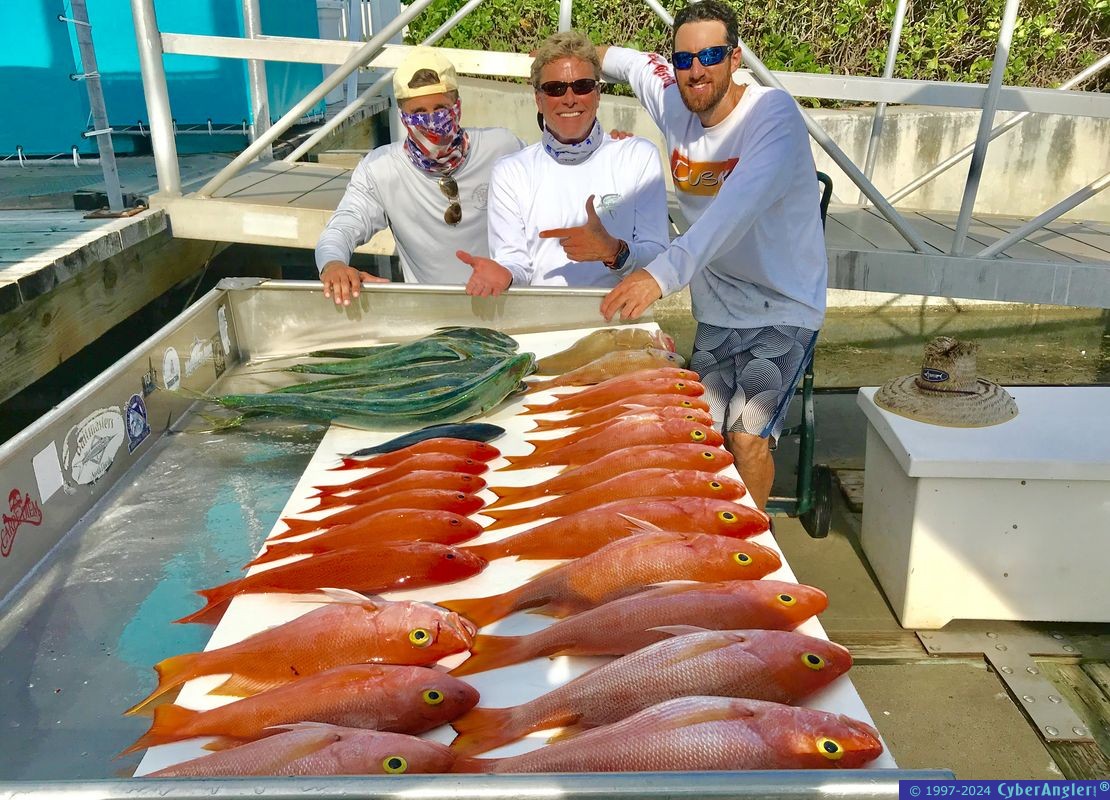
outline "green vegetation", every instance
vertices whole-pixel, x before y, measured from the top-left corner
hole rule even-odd
[[[783,0],[773,3],[741,3],[731,0],[741,14],[741,37],[772,70],[880,76],[896,7],[896,0]],[[910,0],[894,77],[987,83],[1004,4],[1003,0],[967,4],[959,0]],[[1063,82],[1110,50],[1110,0],[1025,0],[1021,8],[1005,78],[1009,85],[1051,87]],[[439,43],[445,47],[527,52],[557,28],[558,3],[553,0],[487,0]],[[596,0],[575,2],[573,24],[599,43],[622,44],[665,53],[670,51],[669,30],[640,0]],[[409,41],[423,40],[462,5],[464,0],[438,0],[409,27]],[[1110,92],[1109,69],[1081,88]],[[663,1],[671,12],[685,4]]]

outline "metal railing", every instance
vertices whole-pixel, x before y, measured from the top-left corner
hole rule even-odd
[[[988,85],[896,79],[891,77],[905,10],[900,0],[882,78],[774,72],[741,40],[746,70],[757,83],[784,89],[795,96],[877,103],[863,171],[851,160],[809,113],[801,109],[809,134],[859,189],[861,204],[869,201],[917,253],[938,254],[892,204],[971,155],[951,256],[962,254],[989,143],[1034,112],[1110,118],[1110,95],[1071,90],[1110,64],[1109,54],[1057,89],[1018,88],[1001,85],[1020,0],[1007,0]],[[396,65],[404,48],[386,43],[430,4],[431,0],[416,0],[365,43],[267,36],[252,29],[250,39],[159,33],[151,0],[131,0],[161,194],[168,197],[181,196],[162,60],[164,51],[177,54],[339,65],[315,89],[268,129],[260,129],[249,146],[195,194],[208,199],[247,165],[270,150],[271,145],[302,117],[303,113],[361,67],[390,68]],[[981,109],[977,141],[887,198],[870,179],[886,103]],[[460,72],[489,76],[527,77],[530,59],[523,55],[478,51],[453,50],[450,54]],[[389,84],[390,76],[386,73],[285,158],[287,162],[296,161]],[[1105,176],[1072,194],[1024,227],[1022,239],[1106,188]],[[470,0],[421,44],[435,44],[484,0]],[[559,29],[569,28],[574,0],[559,0]],[[657,0],[645,0],[649,8],[669,26],[674,20]],[[1010,236],[975,255],[990,258],[1013,243]],[[993,127],[996,111],[1021,112],[1001,126]]]

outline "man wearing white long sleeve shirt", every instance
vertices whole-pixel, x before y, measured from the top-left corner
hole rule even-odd
[[[486,211],[490,173],[496,160],[523,147],[523,142],[510,131],[499,128],[462,128],[456,71],[450,62],[431,48],[414,48],[396,70],[393,81],[401,118],[407,132],[405,140],[373,149],[354,169],[347,190],[317,243],[315,256],[326,296],[345,306],[359,294],[360,283],[385,281],[348,266],[354,249],[388,226],[393,232],[404,278],[408,283],[465,284],[471,271],[451,257],[457,248],[487,254]]]
[[[657,55],[620,48],[599,48],[605,73],[628,82],[666,137],[677,199],[691,227],[652,262],[626,279],[603,300],[602,315],[635,318],[661,297],[689,284],[697,330],[691,367],[701,373],[713,415],[726,434],[726,441],[755,503],[764,508],[773,479],[772,443],[777,440],[789,402],[824,318],[827,264],[818,206],[815,170],[804,122],[793,98],[781,90],[735,84],[731,76],[741,63],[735,12],[720,0],[704,0],[681,9],[675,17],[673,66]]]
[[[498,160],[490,180],[488,223],[490,259],[480,258],[461,251],[458,258],[475,269],[467,290],[474,294],[498,294],[510,285],[614,287],[621,276],[651,262],[666,247],[668,222],[665,191],[658,151],[650,142],[636,137],[615,139],[603,133],[598,118],[600,65],[595,48],[585,36],[570,30],[553,35],[537,49],[532,68],[532,80],[544,130],[541,142]]]

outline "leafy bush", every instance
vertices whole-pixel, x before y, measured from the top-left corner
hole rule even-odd
[[[879,76],[882,72],[897,0],[781,0],[775,3],[742,3],[730,0],[740,13],[742,39],[773,70]],[[987,83],[1005,0],[969,5],[959,0],[910,0],[894,73],[899,78]],[[1021,7],[1005,76],[1009,85],[1051,87],[1066,80],[1110,50],[1110,0],[1026,0]],[[553,0],[486,0],[439,43],[446,47],[526,52],[557,29],[558,3]],[[670,50],[670,31],[645,4],[639,0],[579,0],[574,6],[572,24],[599,43],[619,44],[666,53]],[[409,26],[409,41],[421,41],[461,6],[463,0],[437,0]],[[1110,92],[1110,69],[1105,71],[1080,88]],[[684,3],[663,2],[672,13]]]

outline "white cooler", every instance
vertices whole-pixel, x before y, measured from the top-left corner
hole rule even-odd
[[[880,409],[873,400],[877,387],[861,388],[857,399],[868,420],[861,545],[892,607],[904,628],[936,629],[955,619],[1110,622],[1110,387],[1029,387],[1009,389],[1020,409],[1017,417],[1000,425],[983,428],[952,428],[921,423]]]

